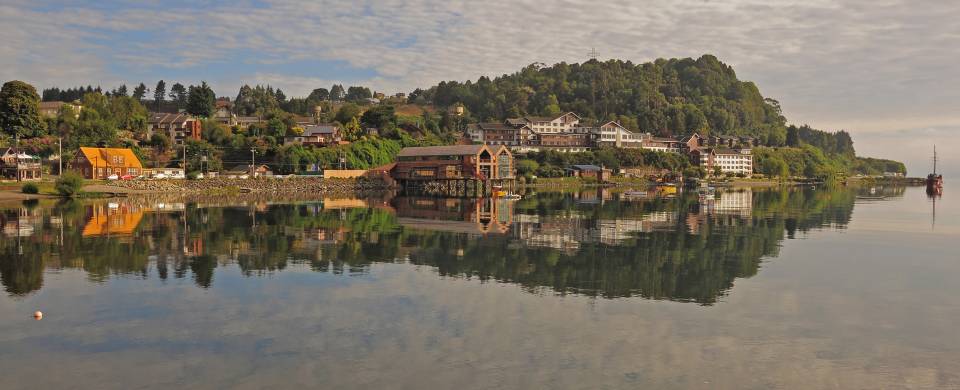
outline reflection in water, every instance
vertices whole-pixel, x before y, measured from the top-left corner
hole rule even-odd
[[[544,193],[516,201],[497,199],[444,199],[401,197],[390,200],[328,199],[318,202],[271,204],[267,202],[174,203],[132,198],[108,203],[74,201],[4,210],[0,218],[5,238],[0,245],[0,274],[5,291],[16,296],[41,289],[44,270],[72,268],[84,269],[91,280],[102,281],[113,275],[166,278],[192,278],[200,288],[213,285],[218,266],[236,264],[245,275],[260,275],[283,270],[290,264],[305,264],[315,271],[342,274],[365,273],[373,262],[405,262],[433,267],[442,275],[517,283],[532,292],[572,293],[609,298],[634,296],[713,304],[731,288],[735,279],[755,275],[763,257],[777,256],[780,241],[811,229],[848,224],[857,193],[851,189],[823,191],[797,188],[785,190],[721,190],[714,199],[699,199],[695,196],[635,199],[605,189],[573,193]]]

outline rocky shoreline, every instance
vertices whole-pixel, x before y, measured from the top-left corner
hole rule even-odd
[[[99,186],[105,193],[109,189],[116,188],[116,192],[141,193],[200,193],[221,194],[244,193],[285,193],[289,194],[302,193],[306,194],[379,191],[391,189],[390,185],[384,181],[377,179],[360,178],[354,179],[327,179],[312,177],[291,177],[283,178],[259,177],[244,179],[213,178],[198,180],[135,180],[110,182]]]

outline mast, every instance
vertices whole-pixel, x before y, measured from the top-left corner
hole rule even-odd
[[[936,175],[936,169],[937,161],[936,148],[934,144],[934,148],[933,165],[933,174]]]

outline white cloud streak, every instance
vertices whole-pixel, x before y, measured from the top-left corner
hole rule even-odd
[[[594,46],[603,58],[617,58],[640,62],[662,57],[684,57],[712,53],[733,66],[744,79],[756,81],[765,95],[780,100],[789,119],[819,127],[863,132],[957,124],[960,119],[953,106],[960,96],[960,78],[954,68],[960,60],[960,24],[960,3],[921,0],[779,1],[626,1],[598,3],[586,0],[457,2],[428,0],[336,1],[265,0],[263,6],[232,4],[193,9],[147,6],[123,6],[111,11],[75,4],[44,12],[32,10],[29,2],[0,6],[0,31],[8,42],[0,50],[0,79],[22,78],[42,86],[118,82],[137,83],[121,70],[151,69],[152,79],[171,78],[165,74],[241,61],[254,70],[243,76],[211,80],[219,91],[234,90],[243,83],[271,82],[291,95],[303,95],[335,81],[367,85],[382,92],[407,91],[443,80],[463,80],[512,72],[530,63],[580,62]],[[350,78],[330,69],[309,69],[295,76],[277,67],[299,61],[335,61],[373,73],[374,77]],[[149,33],[143,40],[130,33]]]

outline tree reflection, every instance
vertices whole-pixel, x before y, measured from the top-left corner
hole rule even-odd
[[[499,199],[441,199],[399,198],[371,203],[372,207],[340,208],[357,202],[314,202],[268,204],[264,202],[184,203],[129,199],[112,204],[94,201],[66,201],[3,210],[0,216],[5,235],[0,244],[0,280],[8,294],[23,295],[42,288],[44,269],[82,269],[91,281],[101,283],[114,276],[168,279],[192,278],[198,287],[212,287],[218,267],[235,267],[249,277],[284,271],[293,265],[335,274],[363,274],[375,263],[398,262],[434,267],[440,275],[515,283],[534,293],[578,294],[608,298],[635,296],[713,304],[731,289],[736,279],[755,275],[763,258],[777,257],[780,241],[823,227],[843,228],[849,222],[858,190],[846,188],[816,189],[806,188],[724,192],[714,199],[687,195],[669,199],[631,199],[604,189],[582,193],[542,193],[516,202]]]

